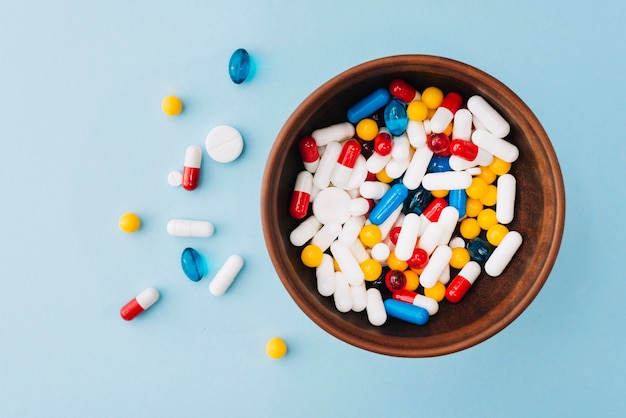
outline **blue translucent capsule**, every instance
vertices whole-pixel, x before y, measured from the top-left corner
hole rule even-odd
[[[495,249],[486,239],[480,237],[476,237],[468,242],[468,249],[471,259],[481,264],[485,263]]]
[[[387,315],[416,325],[425,325],[429,319],[429,315],[427,310],[421,307],[394,299],[385,299],[384,305]]]
[[[459,218],[465,217],[466,213],[467,199],[467,195],[465,189],[456,189],[449,191],[448,200],[448,204],[456,208],[459,214]]]
[[[389,101],[391,96],[387,88],[380,88],[358,102],[348,109],[347,114],[348,121],[354,124],[358,123],[361,120],[373,114],[377,111],[385,106]]]
[[[206,275],[208,270],[206,262],[204,257],[193,248],[185,248],[182,253],[181,258],[181,265],[184,272],[187,277],[191,280],[195,282],[199,281]]]
[[[381,225],[395,210],[401,206],[408,195],[408,189],[401,183],[397,183],[390,188],[383,196],[369,214],[369,219],[373,225]]]
[[[427,172],[443,172],[452,171],[449,162],[449,157],[443,157],[433,156],[430,162],[428,167]]]
[[[251,65],[251,61],[248,52],[244,49],[240,48],[235,51],[232,55],[229,62],[229,75],[232,81],[237,84],[241,84],[248,76],[250,72]]]
[[[408,118],[404,102],[403,102],[398,99],[392,99],[386,107],[385,106],[384,117],[385,125],[389,131],[394,136],[398,136],[405,132],[408,122]]]
[[[403,207],[403,212],[405,215],[409,213],[415,213],[421,215],[425,208],[432,202],[433,198],[432,193],[424,188],[421,184],[417,189],[408,192],[407,198],[404,202]]]

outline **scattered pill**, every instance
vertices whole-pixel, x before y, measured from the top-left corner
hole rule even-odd
[[[248,52],[244,48],[239,48],[233,52],[229,61],[229,75],[234,84],[239,84],[243,83],[250,74],[251,64],[251,60]]]
[[[292,217],[296,219],[302,219],[307,215],[313,186],[313,175],[308,171],[302,171],[297,175],[290,206],[289,212]]]
[[[219,270],[209,285],[210,292],[215,296],[222,296],[230,286],[242,268],[244,263],[243,258],[236,254],[230,256]]]
[[[266,344],[266,353],[270,358],[275,359],[279,359],[285,356],[287,352],[287,346],[284,340],[278,337],[272,337]]]
[[[203,278],[207,273],[207,264],[205,259],[199,252],[192,248],[188,248],[190,247],[184,249],[181,255],[181,264],[184,274],[192,281],[197,282]]]
[[[121,230],[127,233],[131,233],[135,232],[140,228],[141,222],[139,217],[134,213],[127,212],[121,215],[119,219],[119,226]]]
[[[173,219],[168,222],[167,229],[168,235],[184,237],[209,237],[213,235],[214,231],[214,227],[210,222],[198,220],[178,219]]]
[[[120,313],[121,317],[125,320],[130,321],[149,308],[159,299],[160,295],[157,289],[151,287],[146,289],[122,307]]]
[[[202,149],[196,145],[191,145],[187,147],[185,154],[184,165],[182,175],[182,187],[186,190],[192,191],[196,189],[198,185],[200,175],[200,171],[202,155]]]
[[[181,113],[183,108],[182,101],[178,97],[169,95],[165,97],[162,101],[161,106],[162,110],[166,115],[171,116],[175,116]]]
[[[168,175],[168,183],[173,187],[177,187],[182,185],[183,176],[181,172],[179,171],[171,171]]]
[[[208,155],[217,162],[224,163],[228,163],[237,159],[241,154],[243,150],[243,138],[240,132],[234,127],[227,125],[219,125],[210,130],[206,137],[205,145]]]

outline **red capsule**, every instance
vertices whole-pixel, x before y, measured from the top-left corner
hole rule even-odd
[[[417,293],[404,289],[402,289],[397,291],[392,294],[392,298],[399,301],[406,303],[413,304],[414,301],[417,294]]]
[[[448,202],[443,198],[436,198],[425,208],[422,214],[431,222],[437,222],[442,211],[447,205],[448,207]]]
[[[407,261],[409,267],[416,270],[423,269],[427,265],[429,258],[428,253],[424,249],[420,248],[415,248],[411,257]]]
[[[417,93],[416,89],[412,87],[409,83],[401,79],[395,79],[390,83],[389,90],[390,94],[404,102],[408,103],[416,99]]]
[[[479,150],[478,146],[472,142],[460,139],[456,139],[451,141],[450,146],[450,154],[454,155],[469,161],[473,161],[478,154]]]
[[[385,284],[390,291],[395,292],[400,290],[404,288],[406,284],[406,278],[403,272],[398,270],[390,270],[385,277]]]
[[[317,144],[314,138],[310,136],[306,136],[301,139],[299,143],[299,149],[302,160],[306,169],[311,172],[315,172],[319,163],[320,156]]]
[[[445,298],[452,303],[456,303],[460,302],[472,286],[475,281],[478,277],[481,271],[480,265],[474,261],[469,261],[459,272],[455,278],[451,281],[446,290]]]
[[[186,190],[190,191],[196,189],[199,182],[201,162],[203,151],[198,145],[191,145],[187,147],[185,155],[183,171],[182,187]]]
[[[462,96],[457,93],[453,92],[448,92],[443,99],[442,104],[441,102],[440,107],[447,109],[453,114],[462,106],[463,100]]]
[[[310,201],[311,191],[312,193],[313,175],[307,171],[301,171],[296,178],[294,189],[290,203],[289,212],[292,217],[296,219],[302,219],[307,215]]]
[[[133,319],[146,310],[151,306],[159,299],[160,295],[158,291],[154,288],[147,288],[121,308],[120,313],[121,317],[125,320],[129,321]]]
[[[354,167],[360,154],[361,150],[361,146],[359,142],[355,138],[350,140],[346,141],[342,149],[339,157],[337,162],[343,166],[350,168]]]
[[[393,146],[392,137],[387,133],[380,133],[375,137],[374,144],[374,151],[378,154],[382,156],[387,156],[392,152]]]

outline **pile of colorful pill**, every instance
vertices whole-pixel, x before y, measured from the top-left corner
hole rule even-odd
[[[483,271],[494,278],[501,274],[522,244],[522,235],[506,227],[513,221],[516,195],[516,179],[509,171],[519,154],[518,148],[506,139],[511,125],[482,97],[476,94],[466,100],[456,92],[444,92],[433,85],[420,92],[404,80],[396,79],[387,87],[377,89],[348,109],[346,122],[319,128],[298,142],[304,168],[296,177],[289,212],[292,217],[302,221],[290,233],[291,244],[301,248],[301,259],[305,266],[315,269],[318,292],[325,297],[332,297],[339,312],[366,312],[369,322],[376,326],[383,325],[389,316],[422,326],[438,311],[440,301],[460,302]]]

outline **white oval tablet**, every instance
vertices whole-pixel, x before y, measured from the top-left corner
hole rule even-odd
[[[211,130],[207,135],[205,143],[207,152],[212,159],[218,162],[225,163],[231,162],[238,158],[242,152],[243,148],[243,139],[239,131],[233,127],[228,125],[219,125]]]
[[[322,190],[318,193],[312,206],[312,211],[314,215],[322,224],[333,223],[338,223],[342,225],[350,218],[350,204],[352,199],[348,193],[342,189],[334,187],[329,187]]]

